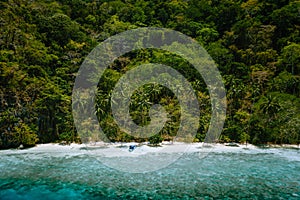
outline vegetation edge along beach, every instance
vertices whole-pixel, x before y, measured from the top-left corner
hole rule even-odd
[[[0,149],[31,147],[37,144],[66,141],[66,143],[81,142],[73,122],[72,106],[83,106],[83,102],[72,102],[72,90],[78,69],[89,52],[101,42],[114,35],[124,31],[141,27],[162,27],[178,31],[192,38],[205,48],[215,62],[222,76],[225,87],[228,106],[225,125],[219,140],[227,143],[276,144],[300,144],[300,23],[299,12],[300,2],[296,0],[261,1],[257,0],[214,0],[210,1],[202,0],[135,1],[77,0],[58,1],[38,0],[5,0],[0,3]],[[111,100],[111,91],[122,75],[136,66],[146,63],[159,63],[171,66],[182,74],[191,84],[199,101],[200,109],[199,128],[195,137],[195,142],[203,142],[209,126],[211,114],[211,104],[207,88],[202,78],[189,63],[178,55],[154,49],[145,49],[124,54],[110,65],[100,80],[96,97],[96,114],[107,139],[112,142],[143,142],[143,140],[129,135],[121,130],[114,121],[110,108]],[[149,84],[142,87],[132,95],[130,114],[136,124],[143,126],[149,123],[149,109],[151,105],[159,103],[167,110],[169,119],[163,129],[152,139],[163,140],[172,140],[176,135],[179,126],[180,110],[178,100],[172,91],[158,84]],[[100,137],[90,139],[99,142],[105,139]],[[87,137],[94,134],[86,131]]]

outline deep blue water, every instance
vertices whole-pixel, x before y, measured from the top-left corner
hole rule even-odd
[[[300,199],[300,151],[295,149],[262,149],[258,151],[248,150],[233,152],[218,152],[213,150],[207,157],[201,159],[194,153],[187,153],[174,163],[163,169],[147,173],[125,173],[107,167],[97,160],[87,154],[57,153],[9,150],[0,152],[0,200],[37,199],[130,199]]]

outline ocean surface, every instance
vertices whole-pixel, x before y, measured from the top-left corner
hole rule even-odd
[[[6,150],[0,151],[0,200],[40,199],[48,200],[77,199],[296,199],[300,199],[300,150],[284,148],[258,148],[224,147],[212,148],[209,153],[203,158],[194,150],[184,154],[173,163],[164,168],[155,171],[142,173],[128,173],[114,169],[102,164],[101,159],[95,159],[86,148],[70,147],[61,147],[54,145],[45,147],[37,147],[26,150]],[[159,159],[163,159],[167,154],[148,152]],[[113,157],[109,159],[117,159]]]

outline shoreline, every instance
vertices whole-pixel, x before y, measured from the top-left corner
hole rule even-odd
[[[300,161],[300,149],[298,145],[281,145],[265,146],[261,147],[250,144],[241,144],[238,146],[228,146],[224,144],[217,143],[209,145],[201,143],[191,143],[189,144],[176,142],[172,144],[168,142],[164,143],[159,146],[155,147],[148,146],[147,144],[141,144],[132,151],[128,150],[130,145],[139,143],[102,143],[84,144],[71,143],[70,145],[61,145],[58,143],[39,144],[34,147],[25,149],[14,149],[0,150],[0,155],[16,155],[20,154],[24,155],[29,159],[42,159],[46,156],[64,158],[68,158],[80,156],[90,156],[99,160],[103,159],[109,162],[109,159],[127,159],[140,157],[142,159],[148,159],[149,157],[155,157],[160,155],[170,157],[173,155],[178,158],[184,155],[196,154],[198,158],[203,158],[211,154],[243,154],[247,155],[256,154],[266,154],[275,155],[291,161]]]
[[[267,144],[255,145],[248,143],[249,144],[233,143],[209,143],[197,142],[193,143],[175,142],[164,141],[156,145],[152,145],[146,142],[141,143],[133,142],[113,142],[115,143],[109,142],[110,143],[105,142],[87,143],[88,144],[71,143],[67,144],[57,143],[52,143],[36,144],[35,146],[26,148],[17,148],[1,149],[0,151],[14,150],[18,150],[23,151],[33,149],[45,149],[49,148],[66,149],[72,149],[77,148],[82,150],[87,149],[97,149],[118,148],[118,149],[125,148],[129,148],[130,145],[134,145],[138,148],[142,147],[146,147],[150,149],[160,149],[166,147],[175,146],[173,147],[180,146],[185,146],[195,148],[219,148],[217,149],[223,148],[228,149],[226,148],[233,149],[289,149],[293,149],[300,150],[300,145],[294,144]]]
[[[300,144],[259,144],[255,145],[250,143],[244,144],[246,143],[234,143],[236,142],[220,143],[216,142],[216,143],[193,142],[192,143],[178,142],[164,141],[156,145],[151,144],[148,142],[144,142],[140,143],[136,142],[105,142],[99,141],[101,142],[81,143],[71,143],[67,144],[55,143],[48,143],[38,144],[35,146],[53,144],[63,146],[78,145],[91,146],[125,146],[134,145],[141,146],[146,145],[150,147],[156,148],[157,147],[161,147],[165,145],[205,145],[212,146],[217,145],[231,147],[242,147],[253,146],[259,148],[299,148],[300,150]],[[32,148],[34,148],[33,147],[29,147]]]

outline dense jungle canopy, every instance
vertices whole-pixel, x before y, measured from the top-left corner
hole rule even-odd
[[[101,42],[113,35],[140,27],[162,27],[178,31],[191,37],[204,47],[214,60],[222,76],[226,88],[227,106],[226,121],[219,142],[249,142],[254,144],[273,143],[280,144],[284,143],[297,144],[300,140],[300,1],[292,0],[134,0],[67,0],[61,1],[39,0],[1,0],[0,6],[0,149],[17,147],[21,144],[28,147],[36,144],[61,141],[80,142],[73,120],[72,111],[72,90],[78,69],[90,51]],[[208,91],[201,77],[197,75],[187,61],[177,55],[153,49],[146,49],[131,52],[122,56],[109,66],[99,83],[99,88],[96,98],[96,113],[99,118],[102,129],[110,141],[143,141],[125,133],[115,124],[110,108],[111,90],[125,72],[144,63],[161,63],[173,67],[186,77],[192,85],[199,100],[201,111],[198,131],[194,141],[203,141],[208,128],[211,114],[211,105]],[[159,84],[149,84],[142,87],[133,94],[130,110],[133,120],[141,126],[149,123],[149,107],[155,103],[161,103],[168,113],[168,121],[157,137],[168,141],[175,136],[179,126],[180,109],[177,98],[171,91]]]

